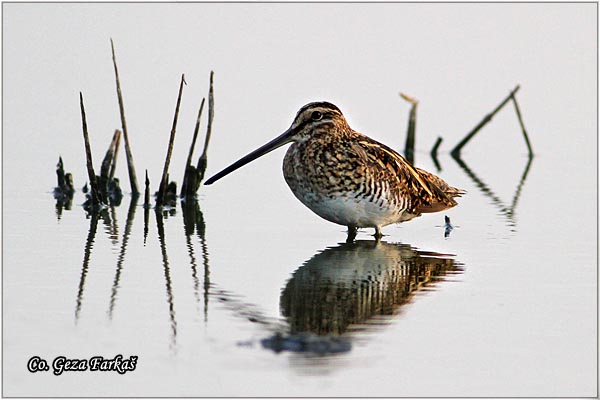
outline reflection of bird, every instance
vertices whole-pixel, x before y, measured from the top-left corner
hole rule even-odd
[[[351,129],[341,112],[334,104],[323,102],[306,104],[298,112],[290,128],[278,137],[242,158],[206,181],[210,184],[259,157],[289,142],[294,142],[285,155],[283,166],[284,177],[295,196],[304,204],[322,218],[348,227],[349,237],[353,238],[358,227],[373,227],[377,238],[382,237],[381,228],[389,224],[407,221],[424,213],[438,212],[457,205],[453,198],[465,192],[450,186],[440,178],[426,171],[414,167],[402,156],[390,148]]]
[[[366,322],[377,316],[395,314],[400,306],[411,299],[414,292],[437,281],[445,280],[445,276],[462,273],[462,266],[449,255],[420,251],[406,244],[394,244],[370,241],[357,241],[329,248],[315,255],[295,272],[282,291],[280,302],[281,311],[290,325],[291,333],[304,332],[312,332],[320,335],[333,333],[340,334],[348,330],[349,325]]]

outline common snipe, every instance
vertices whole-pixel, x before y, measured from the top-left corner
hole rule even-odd
[[[402,156],[390,148],[350,128],[339,108],[329,102],[315,102],[306,105],[299,110],[290,128],[281,135],[232,164],[206,181],[207,186],[259,157],[285,144],[293,142],[286,154],[283,163],[283,171],[285,179],[295,196],[305,205],[322,218],[338,224],[347,226],[349,239],[354,239],[357,228],[374,227],[376,238],[381,238],[381,228],[386,225],[408,221],[424,213],[438,212],[453,207],[457,204],[453,198],[462,195],[464,191],[451,186],[435,175],[413,166]]]

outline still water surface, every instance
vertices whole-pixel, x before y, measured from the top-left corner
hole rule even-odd
[[[593,396],[597,395],[597,223],[595,30],[594,5],[333,5],[190,5],[186,8],[163,5],[12,5],[4,5],[3,242],[3,395],[10,396]],[[416,164],[468,192],[453,210],[385,228],[382,242],[374,242],[371,230],[360,231],[355,243],[345,244],[345,228],[321,220],[293,198],[280,173],[284,149],[274,152],[198,193],[198,202],[162,212],[145,208],[126,193],[121,204],[89,217],[81,206],[86,175],[76,92],[84,90],[95,164],[99,163],[118,121],[107,35],[115,37],[138,180],[148,168],[153,189],[160,177],[180,72],[188,79],[170,174],[180,183],[199,99],[207,93],[208,70],[214,69],[217,104],[207,174],[212,174],[287,129],[298,107],[322,98],[336,102],[353,127],[399,150],[403,147],[409,107],[395,93],[402,88],[419,98]],[[138,356],[136,369],[121,375],[115,372],[27,372],[27,361],[36,355],[51,362],[58,355],[75,359],[112,358]],[[536,156],[529,160],[514,110],[508,106],[464,149],[462,163],[451,158],[447,152],[518,83],[523,85],[518,97]],[[59,153],[74,176],[77,191],[70,209],[57,209],[51,193]],[[358,36],[318,21],[333,10],[346,22],[377,21],[376,29]],[[313,21],[302,40],[281,27],[282,21]],[[220,45],[206,44],[208,56],[188,52],[210,30]],[[439,172],[428,153],[437,135],[443,135]],[[316,66],[292,56],[312,49],[326,63]],[[155,26],[166,27],[161,38],[178,46],[179,52],[157,46]],[[127,173],[122,151],[117,173],[127,193]],[[378,40],[388,35],[421,37],[421,42]],[[446,44],[414,20],[444,32]],[[233,35],[227,25],[250,29],[249,37]],[[491,42],[496,50],[509,49],[501,61],[488,51]],[[498,37],[493,26],[514,26],[504,37]],[[455,228],[446,236],[443,215],[449,216]],[[471,50],[486,56],[463,63]],[[488,15],[494,10],[486,25],[468,23]],[[317,40],[324,37],[338,40],[335,47]],[[162,64],[155,47],[169,55]],[[347,66],[348,55],[355,57],[354,69]],[[572,22],[557,31],[557,20]],[[32,21],[42,21],[41,29],[31,29]],[[39,109],[39,119],[23,110]],[[134,27],[147,35],[128,35]],[[436,69],[443,58],[448,68]],[[68,31],[80,27],[80,36]]]

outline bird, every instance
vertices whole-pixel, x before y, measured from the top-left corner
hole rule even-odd
[[[258,158],[284,145],[291,143],[283,159],[283,174],[286,182],[297,199],[321,218],[348,228],[348,243],[355,239],[358,228],[375,228],[374,237],[379,241],[382,237],[382,227],[396,223],[406,222],[425,213],[434,213],[457,206],[455,198],[467,192],[449,185],[438,176],[412,165],[401,155],[389,147],[352,129],[337,106],[327,101],[319,101],[304,105],[297,113],[290,127],[284,133],[248,154],[208,179],[204,185],[209,185]]]

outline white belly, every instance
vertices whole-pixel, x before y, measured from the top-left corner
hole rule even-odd
[[[342,195],[334,198],[324,197],[308,193],[294,193],[299,200],[319,216],[327,220],[344,226],[367,227],[380,227],[399,222],[403,219],[396,209],[388,206],[385,202],[381,203],[371,202],[365,199],[359,199]]]

